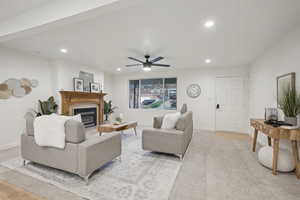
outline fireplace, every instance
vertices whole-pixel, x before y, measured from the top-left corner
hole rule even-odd
[[[91,128],[97,126],[97,107],[89,107],[85,108],[74,108],[73,111],[74,115],[76,115],[80,114],[82,119],[82,122],[86,128]]]
[[[107,94],[103,93],[92,93],[82,92],[64,91],[60,91],[62,104],[61,105],[61,114],[69,116],[74,115],[74,109],[77,108],[95,108],[96,106],[96,112],[97,118],[95,117],[96,122],[96,126],[103,123],[104,107],[104,102],[103,97]],[[92,116],[93,115],[89,116],[89,119],[85,119],[85,120],[90,121]],[[91,104],[94,106],[86,106],[86,104]],[[76,105],[80,105],[80,107],[76,107]]]

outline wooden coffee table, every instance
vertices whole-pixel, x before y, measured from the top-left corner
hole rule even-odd
[[[123,132],[124,130],[133,129],[134,129],[135,134],[137,137],[137,133],[136,128],[138,124],[136,121],[132,121],[134,122],[125,122],[121,124],[117,125],[111,124],[104,124],[97,126],[99,127],[97,127],[100,137],[102,133],[108,133],[116,131],[120,131]]]

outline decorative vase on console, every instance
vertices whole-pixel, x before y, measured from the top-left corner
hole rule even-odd
[[[297,126],[298,122],[297,117],[286,117],[285,115],[285,122],[294,126]]]
[[[284,113],[285,117],[285,122],[290,124],[294,126],[297,126],[297,115],[300,114],[300,95],[297,94],[295,90],[287,88],[283,93],[281,100],[280,98],[278,103],[280,108]]]

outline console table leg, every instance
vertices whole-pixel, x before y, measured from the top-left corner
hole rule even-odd
[[[255,152],[257,140],[258,131],[259,130],[255,129],[253,137],[252,146],[252,151]]]
[[[269,137],[268,135],[268,145],[271,146],[272,146],[271,139],[270,135]]]
[[[292,147],[294,159],[295,164],[296,174],[297,178],[300,179],[300,175],[299,162],[299,156],[298,149],[298,145],[296,140],[292,140],[291,143],[292,143]]]
[[[273,142],[273,167],[272,165],[273,169],[272,173],[275,175],[277,175],[277,167],[278,161],[279,145],[279,139],[274,139]]]

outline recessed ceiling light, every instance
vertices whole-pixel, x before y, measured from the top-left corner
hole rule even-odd
[[[215,22],[212,20],[208,20],[204,22],[204,27],[207,28],[211,28],[215,26]]]
[[[117,68],[117,72],[118,70],[120,73],[121,69],[122,68]]]
[[[206,63],[208,64],[211,63],[211,59],[206,59],[205,62]]]
[[[59,50],[61,51],[59,52],[66,53],[69,51],[67,49],[63,48]]]

